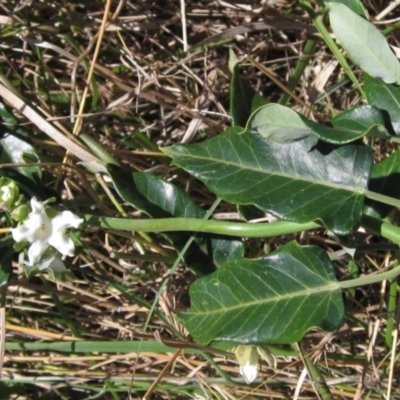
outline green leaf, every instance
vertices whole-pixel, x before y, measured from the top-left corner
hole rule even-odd
[[[277,104],[269,104],[255,111],[250,118],[247,125],[247,130],[257,132],[263,136],[277,143],[291,143],[306,138],[312,134],[324,141],[334,144],[345,144],[357,140],[367,134],[375,133],[381,136],[386,133],[383,117],[378,110],[368,106],[364,106],[343,113],[334,118],[330,121],[333,126],[327,126],[316,123],[308,119],[287,107]]]
[[[372,170],[369,186],[370,191],[379,193],[394,198],[400,198],[400,187],[399,183],[400,175],[400,151],[396,151],[388,157],[375,165]],[[364,213],[376,218],[381,219],[385,217],[393,210],[393,206],[381,203],[370,199],[366,199]]]
[[[352,11],[344,4],[327,2],[327,6],[329,13],[331,26],[334,33],[348,54],[349,58],[364,71],[374,77],[379,78],[388,83],[400,83],[400,65],[398,60],[390,48],[384,35],[372,24]]]
[[[357,143],[338,147],[321,142],[312,137],[290,144],[279,144],[272,142],[253,132],[240,133],[242,128],[236,127],[202,143],[190,145],[176,145],[162,150],[173,159],[174,164],[188,171],[207,185],[210,190],[226,201],[236,204],[252,204],[266,212],[271,212],[279,218],[301,223],[320,220],[330,229],[338,234],[349,234],[357,229],[361,220],[364,195],[372,165],[372,157],[370,151],[365,145]]]
[[[300,140],[312,134],[312,131],[299,114],[287,107],[277,104],[268,104],[258,109],[251,115],[246,128],[249,131],[254,131],[267,138],[277,143],[289,143]]]
[[[373,106],[388,113],[390,121],[394,131],[398,135],[400,135],[400,88],[393,85],[387,84],[380,79],[373,78],[366,74],[364,74],[364,88],[368,102]]]
[[[315,246],[300,247],[297,243],[292,242],[267,256],[257,259],[243,259],[231,261],[209,276],[199,279],[190,287],[191,309],[178,317],[197,342],[204,345],[214,340],[228,341],[243,344],[288,343],[298,342],[310,328],[317,327],[327,331],[333,331],[341,326],[344,315],[344,309],[341,291],[337,283],[333,267],[326,253],[321,249]]]
[[[152,174],[126,171],[114,165],[108,165],[108,170],[117,191],[122,199],[153,218],[184,217],[202,219],[207,213],[202,209],[185,193],[174,185]],[[184,260],[192,271],[199,275],[203,275],[213,272],[218,266],[231,259],[244,256],[244,245],[239,239],[215,237],[211,235],[199,235],[185,255]],[[185,245],[191,234],[184,232],[177,233],[165,233],[164,236],[173,243],[177,250],[181,250]]]
[[[263,105],[267,104],[269,102],[254,91],[248,82],[240,77],[239,72],[239,64],[237,59],[232,50],[230,48],[230,61],[229,59],[230,68],[232,72],[230,104],[230,110],[232,117],[233,126],[245,126],[252,112]]]
[[[368,19],[368,14],[363,5],[361,1],[362,0],[325,0],[325,4],[329,2],[332,3],[340,3],[345,5],[353,11],[362,17]]]
[[[361,105],[341,113],[334,117],[330,121],[334,128],[343,129],[354,133],[353,139],[358,139],[365,135],[377,137],[384,137],[389,135],[385,127],[385,119],[379,109],[370,105]]]

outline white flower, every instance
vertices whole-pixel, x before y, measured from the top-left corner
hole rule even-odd
[[[240,373],[244,378],[247,384],[251,383],[257,378],[259,370],[259,357],[266,361],[270,367],[276,368],[277,364],[276,357],[269,351],[267,347],[260,346],[254,345],[238,345],[235,350],[235,354],[240,366]]]
[[[52,219],[47,216],[43,204],[34,197],[31,200],[31,205],[32,211],[24,222],[16,228],[11,230],[13,238],[16,242],[25,241],[32,243],[28,251],[29,262],[30,266],[36,264],[49,245],[53,246],[56,249],[63,255],[74,256],[74,242],[62,231],[71,227],[77,228],[84,220],[67,210],[62,212]]]
[[[247,384],[251,383],[257,378],[259,370],[259,364],[258,360],[259,356],[256,346],[250,345],[240,345],[236,347],[235,352],[236,357],[240,365],[240,373],[244,378]]]
[[[240,366],[240,374],[244,377],[247,384],[251,383],[257,378],[259,370],[258,359],[257,357],[257,363],[255,364],[250,364],[252,363],[248,360],[244,366]]]

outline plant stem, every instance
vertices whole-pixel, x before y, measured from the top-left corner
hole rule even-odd
[[[392,348],[393,342],[393,331],[395,327],[396,310],[397,300],[397,296],[398,296],[397,292],[398,280],[394,278],[390,283],[390,287],[389,291],[387,311],[388,311],[387,326],[386,325],[385,340],[387,349]],[[398,261],[395,265],[399,265]]]
[[[303,347],[301,343],[296,343],[291,345],[297,350],[303,361],[307,369],[309,375],[316,391],[319,395],[319,398],[323,400],[334,400],[328,386],[322,374],[316,365],[312,361],[309,355]]]
[[[287,86],[292,92],[295,89],[304,71],[307,66],[309,61],[315,50],[318,40],[316,37],[312,37],[306,41],[303,51],[303,53],[298,62],[292,76],[289,80]],[[285,106],[288,102],[291,96],[285,91],[277,103]]]
[[[389,196],[384,195],[374,192],[366,190],[364,193],[365,196],[370,199],[373,200],[396,207],[396,208],[400,208],[400,200],[394,198]]]
[[[321,20],[317,15],[309,2],[304,0],[300,0],[301,6],[306,10],[313,22],[316,28],[322,36],[326,44],[332,52],[344,70],[356,87],[363,98],[366,98],[365,94],[361,86],[348,63],[345,58],[342,54],[334,41],[331,37],[323,22]]]
[[[101,217],[86,215],[85,219],[88,224],[94,226],[100,226],[104,228],[132,231],[151,232],[160,232],[183,231],[210,233],[239,237],[267,237],[284,235],[313,229],[320,228],[320,224],[314,222],[302,223],[298,223],[286,221],[280,221],[276,222],[259,224],[230,222],[189,218],[172,218],[150,219],[133,219]]]
[[[395,226],[388,222],[383,221],[366,215],[364,215],[362,221],[362,226],[366,229],[371,232],[382,236],[390,240],[395,243],[400,245],[400,227]]]
[[[372,274],[359,278],[349,280],[341,282],[338,282],[338,287],[342,289],[346,289],[361,286],[375,283],[380,282],[386,279],[391,279],[395,278],[400,275],[400,266],[397,267],[388,271],[381,273],[376,274]]]

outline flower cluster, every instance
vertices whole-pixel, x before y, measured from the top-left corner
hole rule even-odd
[[[22,224],[11,230],[13,238],[16,242],[28,241],[31,245],[28,250],[29,266],[31,267],[38,263],[42,256],[50,245],[63,255],[74,256],[74,242],[65,234],[64,230],[72,227],[77,228],[84,220],[69,211],[64,211],[60,213],[53,218],[49,218],[45,211],[44,204],[33,197],[31,200],[31,207],[32,211],[29,213],[28,217]]]

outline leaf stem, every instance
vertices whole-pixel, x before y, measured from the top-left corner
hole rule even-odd
[[[259,224],[230,222],[189,218],[171,218],[149,219],[132,219],[120,218],[98,217],[86,214],[85,219],[88,224],[92,226],[99,226],[105,228],[131,231],[152,232],[188,231],[218,234],[239,237],[267,237],[284,235],[313,229],[320,228],[320,224],[314,222],[300,223],[285,221]]]
[[[375,283],[380,282],[384,280],[391,279],[395,278],[400,275],[400,266],[397,267],[388,271],[381,273],[375,274],[371,274],[367,276],[341,282],[338,282],[338,286],[342,289],[346,289],[361,286]]]
[[[380,194],[375,192],[369,191],[368,190],[364,192],[364,193],[366,197],[372,200],[379,201],[379,202],[393,206],[397,208],[400,208],[400,200],[396,199],[392,197]]]

